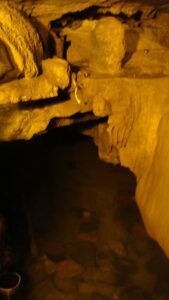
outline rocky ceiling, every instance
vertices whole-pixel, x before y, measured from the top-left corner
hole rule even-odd
[[[107,162],[118,163],[129,168],[137,177],[136,199],[149,234],[156,239],[169,257],[169,201],[168,197],[169,193],[169,5],[168,1],[145,0],[141,1],[95,0],[45,0],[1,1],[0,8],[0,139],[4,141],[20,139],[29,139],[35,134],[40,134],[52,127],[66,126],[79,122],[93,121],[93,127],[83,129],[83,133],[91,135],[98,146],[100,158]]]

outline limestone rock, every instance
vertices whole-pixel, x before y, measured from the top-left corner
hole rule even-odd
[[[146,19],[142,26],[143,28],[147,30],[147,28],[151,29],[154,35],[160,44],[164,46],[169,48],[169,22],[168,13],[166,9],[164,10],[166,11],[161,11],[157,12],[156,18],[150,19]]]
[[[108,18],[103,18],[97,22],[96,26],[92,34],[93,44],[94,50],[92,60],[92,69],[97,73],[103,73],[114,74],[119,72],[121,68],[122,61],[124,57],[125,53],[125,32],[124,25],[115,18],[111,17],[106,17]]]
[[[4,44],[1,41],[0,46],[0,79],[2,79],[5,75],[6,74],[11,71],[12,71],[13,67],[12,64],[9,59],[8,56],[7,50]]]
[[[72,101],[67,101],[47,106],[47,104],[43,109],[43,114],[42,112],[42,108],[34,108],[34,109],[27,107],[18,107],[18,105],[12,105],[0,106],[1,117],[0,120],[0,140],[7,141],[19,139],[31,139],[36,133],[40,134],[44,133],[51,119],[63,116],[68,117],[79,112],[79,105],[75,101],[71,100]]]
[[[153,10],[154,8],[152,4],[153,3],[147,3],[147,5],[142,5],[142,3],[138,1],[137,2],[133,1],[118,1],[111,6],[110,7],[100,8],[99,11],[100,12],[104,14],[110,13],[113,15],[118,15],[121,13],[125,14],[126,16],[130,17],[138,13],[139,12],[141,12],[142,16],[142,18],[146,18]]]
[[[82,11],[89,8],[93,6],[107,8],[111,11],[113,15],[119,14],[121,11],[128,16],[137,13],[138,10],[143,12],[145,16],[149,14],[150,11],[154,10],[154,6],[157,7],[163,4],[168,4],[168,0],[161,0],[163,1],[155,0],[149,0],[145,1],[141,0],[124,0],[120,1],[112,0],[81,0],[77,2],[76,0],[63,0],[65,1],[59,0],[55,1],[51,0],[42,0],[34,1],[32,5],[32,0],[14,0],[13,2],[25,12],[41,21],[42,23],[48,27],[50,21],[60,18],[65,14],[70,13]]]
[[[84,268],[79,264],[75,261],[71,259],[67,259],[57,262],[51,260],[45,255],[43,255],[41,259],[47,274],[52,275],[52,274],[56,276],[56,280],[57,282],[57,278],[62,279],[68,279],[76,277],[82,274],[84,270]]]
[[[126,254],[126,250],[123,244],[124,243],[119,242],[121,241],[115,240],[111,240],[108,246],[109,246],[109,249],[113,251],[116,255],[121,256],[125,256]]]
[[[162,248],[165,252],[168,257],[169,255],[169,242],[167,237],[169,232],[168,211],[168,189],[169,185],[168,178],[168,158],[169,144],[168,140],[169,118],[169,113],[167,113],[159,120],[159,124],[157,132],[157,140],[155,149],[152,158],[151,163],[149,167],[142,177],[137,187],[136,196],[137,194],[137,202],[142,213],[145,224],[148,231],[151,236],[157,240]]]
[[[0,38],[4,43],[10,50],[12,58],[20,73],[25,75],[25,77],[32,77],[38,75],[39,71],[39,67],[43,54],[42,45],[39,38],[38,34],[29,21],[26,17],[22,15],[20,11],[15,8],[11,6],[5,2],[1,3],[0,17],[1,21],[0,30]]]
[[[56,276],[59,278],[71,278],[76,277],[82,274],[84,270],[82,266],[73,260],[69,259],[62,261],[58,263],[57,262],[56,269]]]
[[[120,78],[121,88],[117,94],[116,88],[119,84],[113,86],[112,82],[107,81],[107,85],[102,86],[102,97],[108,99],[108,86],[113,89],[115,98],[110,100],[112,107],[112,115],[109,116],[108,127],[105,124],[95,128],[94,138],[99,148],[99,154],[101,158],[107,161],[115,163],[116,159],[119,159],[122,165],[129,167],[137,177],[137,181],[136,200],[140,209],[146,227],[151,237],[158,241],[160,245],[164,250],[168,257],[169,251],[168,237],[169,226],[167,208],[168,186],[169,186],[167,173],[168,159],[168,114],[169,110],[168,95],[168,90],[169,78],[163,76],[160,78],[130,78],[124,80]],[[129,106],[127,110],[126,94],[131,99],[133,94],[134,100],[128,102]],[[99,89],[95,89],[94,94],[100,95]],[[101,79],[97,87],[101,88]],[[116,107],[116,100],[113,104],[114,99],[118,99]],[[127,116],[129,123],[124,120]],[[116,148],[116,155],[112,156]],[[125,100],[120,103],[124,96]],[[125,143],[120,143],[125,140]],[[128,127],[129,131],[126,131]]]
[[[147,28],[139,33],[138,32],[139,35],[135,51],[132,55],[128,62],[126,63],[124,67],[126,71],[130,70],[130,74],[132,74],[136,76],[140,75],[141,76],[150,76],[154,77],[157,76],[168,75],[169,73],[169,49],[161,44],[159,43],[157,38],[150,29]],[[131,33],[128,34],[131,35]],[[163,59],[160,58],[163,57]]]
[[[67,14],[70,13],[82,11],[90,7],[100,5],[106,5],[106,2],[103,0],[85,0],[87,1],[82,0],[78,1],[74,0],[63,0],[65,1],[59,0],[55,1],[51,0],[39,0],[34,2],[33,5],[33,10],[32,7],[32,1],[30,0],[23,1],[25,0],[19,0],[20,4],[23,11],[25,11],[27,14],[32,16],[36,18],[42,22],[47,28],[49,25],[50,21],[58,19]],[[15,0],[16,4],[19,1]],[[109,5],[109,0],[108,0],[107,5]],[[113,0],[112,1],[112,3],[117,1]]]
[[[83,66],[95,73],[110,74],[118,73],[120,70],[122,61],[124,57],[125,53],[125,42],[124,35],[125,31],[123,26],[120,21],[112,17],[102,18],[102,19],[98,21],[95,20],[91,21],[86,20],[83,22],[81,27],[76,30],[70,29],[65,30],[63,34],[67,34],[68,40],[71,40],[71,45],[68,51],[67,57],[69,62],[74,65]]]
[[[42,74],[36,78],[31,78],[27,79],[25,78],[18,80],[14,80],[10,82],[1,84],[0,87],[0,104],[16,103],[36,100],[50,98],[57,96],[59,88],[63,89],[67,87],[69,83],[69,71],[67,61],[54,57],[51,59],[47,59],[42,61]]]

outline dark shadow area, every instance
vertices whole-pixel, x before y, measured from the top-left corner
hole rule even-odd
[[[113,299],[115,291],[120,295],[118,299],[141,300],[167,300],[168,294],[168,276],[169,264],[166,258],[155,242],[150,239],[146,232],[134,198],[136,183],[135,177],[128,169],[103,162],[98,158],[98,150],[91,138],[81,135],[74,126],[51,130],[48,134],[35,137],[31,140],[6,143],[0,143],[1,183],[1,192],[0,213],[5,217],[8,230],[8,244],[14,258],[8,269],[21,272],[25,298],[31,300],[48,299],[50,294],[51,299],[96,300],[104,299],[109,300]],[[76,120],[81,119],[81,115],[77,115]]]
[[[63,128],[62,130],[66,130],[70,131],[70,133],[74,131],[75,130],[78,132],[83,132],[83,130],[89,129],[96,125],[101,124],[107,122],[108,117],[99,117],[95,116],[92,112],[90,112],[85,113],[77,113],[72,116],[68,118],[53,118],[49,123],[47,130],[49,131],[54,129],[57,130],[61,130],[61,128]]]
[[[89,138],[81,135],[77,130],[86,128],[86,124],[81,123],[72,126],[60,128],[50,131],[47,135],[43,135],[35,137],[30,141],[16,141],[7,143],[1,142],[0,145],[0,153],[1,175],[0,184],[1,188],[0,203],[0,214],[5,217],[7,226],[7,245],[11,250],[13,257],[9,269],[18,268],[24,261],[27,256],[29,256],[30,246],[29,226],[27,218],[27,214],[25,206],[25,199],[31,203],[31,199],[35,192],[40,192],[41,188],[45,186],[50,189],[51,183],[54,180],[60,182],[61,178],[65,181],[65,187],[68,179],[64,173],[64,165],[62,166],[58,161],[65,161],[64,154],[65,148],[70,149],[73,151],[80,146],[81,152],[83,148],[82,157],[84,154],[83,163],[90,164],[88,161],[89,157],[86,153],[85,149],[86,145],[91,147],[93,155],[97,157],[97,149],[92,145],[93,143]],[[68,161],[69,168],[73,171],[77,163],[75,158],[73,155],[72,160],[70,156]],[[105,167],[109,169],[116,170],[120,174],[120,168],[105,164]],[[93,126],[92,120],[88,122],[88,127]],[[80,114],[75,116],[76,121],[81,118]],[[55,205],[65,205],[64,202],[59,202]],[[57,155],[62,155],[60,160]],[[56,169],[52,169],[55,163]],[[54,152],[56,151],[57,159],[56,158]],[[101,161],[100,165],[104,165]],[[55,161],[51,162],[53,158]]]
[[[104,14],[99,14],[98,11],[99,7],[97,6],[93,6],[88,8],[87,8],[82,11],[70,13],[65,14],[62,18],[55,20],[51,22],[51,28],[62,28],[67,26],[71,26],[74,21],[79,20],[83,20],[92,18],[93,19],[98,19]]]
[[[41,108],[56,104],[68,101],[70,96],[68,91],[69,87],[68,88],[63,90],[61,89],[58,90],[58,95],[55,97],[42,99],[31,101],[23,102],[19,102],[18,106],[21,110],[37,108]]]
[[[125,31],[125,37],[126,49],[126,53],[124,59],[122,61],[122,67],[124,67],[126,63],[130,60],[134,52],[136,51],[138,42],[139,40],[139,33],[138,33],[135,31],[131,29],[129,29]]]
[[[102,17],[115,16],[114,14],[108,11],[106,12],[99,12],[99,9],[103,6],[93,6],[88,8],[87,8],[82,11],[70,13],[65,14],[64,16],[59,19],[55,20],[51,22],[51,27],[52,29],[59,28],[63,28],[67,26],[70,27],[74,25],[72,24],[76,21],[82,21],[87,19],[91,20],[90,19],[98,20]],[[129,18],[125,13],[121,13],[117,15],[116,16],[117,18],[117,16],[124,22],[128,21],[130,19],[137,21],[141,20],[142,15],[142,11],[140,10],[139,10],[131,16]],[[103,7],[106,9],[106,6]],[[109,7],[108,5],[107,8]]]

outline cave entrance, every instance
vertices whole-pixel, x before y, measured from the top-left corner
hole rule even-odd
[[[157,245],[149,238],[144,228],[134,197],[136,183],[134,175],[127,169],[102,162],[98,159],[97,149],[91,139],[80,134],[74,130],[62,128],[47,135],[34,138],[28,142],[17,142],[0,145],[1,157],[1,209],[0,213],[1,227],[1,271],[7,270],[18,271],[22,274],[25,299],[88,300],[92,299],[99,300],[122,299],[132,300],[153,299],[155,291],[160,296],[168,292],[168,283],[163,281],[163,277],[168,269],[168,262]],[[3,218],[5,219],[8,235],[3,245]],[[157,299],[168,299],[163,297]]]

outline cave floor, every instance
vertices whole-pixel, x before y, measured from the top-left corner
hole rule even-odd
[[[25,299],[32,300],[151,300],[169,300],[169,263],[157,244],[149,238],[146,232],[134,199],[135,179],[128,170],[100,162],[97,156],[97,151],[90,140],[83,139],[76,143],[49,148],[40,152],[38,158],[33,149],[29,154],[37,157],[33,164],[27,162],[27,174],[26,183],[27,189],[32,186],[32,192],[25,193],[25,204],[29,221],[29,230],[32,238],[31,253],[24,266],[24,271],[27,275],[27,284]]]

